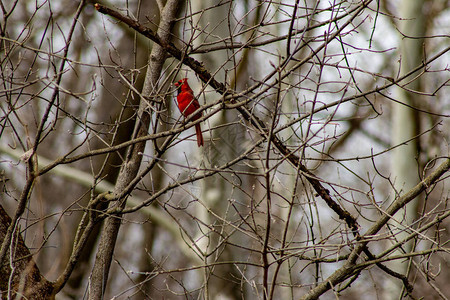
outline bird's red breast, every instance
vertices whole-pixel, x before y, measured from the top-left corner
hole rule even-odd
[[[178,89],[178,93],[177,97],[178,107],[181,113],[186,117],[187,117],[197,110],[200,106],[198,100],[194,96],[193,92],[187,82],[187,78],[180,79],[175,85]],[[201,113],[199,113],[191,120],[195,120],[201,117]]]

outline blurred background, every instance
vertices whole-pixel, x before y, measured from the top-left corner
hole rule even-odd
[[[389,205],[416,185],[449,157],[450,119],[449,56],[450,1],[411,0],[397,1],[211,1],[179,1],[171,35],[171,42],[186,55],[200,61],[213,78],[224,85],[230,96],[224,97],[187,66],[168,54],[150,98],[143,88],[154,43],[115,18],[96,12],[92,1],[1,1],[0,42],[0,169],[1,183],[0,204],[12,218],[22,198],[26,206],[16,226],[44,278],[54,282],[67,267],[84,214],[90,209],[88,203],[105,191],[113,191],[127,152],[124,142],[131,141],[143,102],[151,118],[140,170],[148,170],[129,194],[118,234],[104,299],[299,299],[342,266],[357,241],[346,223],[324,202],[307,178],[315,177],[335,202],[356,218],[361,235],[377,222]],[[402,209],[372,239],[368,249],[389,268],[406,275],[414,289],[410,297],[438,299],[449,297],[448,199],[450,182],[446,174]],[[398,299],[405,292],[400,280],[387,274],[364,256],[357,263],[371,262],[348,279],[326,292],[320,299]],[[103,227],[97,221],[57,299],[88,299],[88,286]],[[207,118],[201,123],[206,146],[197,148],[193,126],[178,131],[184,120],[175,104],[176,91],[173,83],[186,76]],[[154,31],[158,30],[165,1],[101,1]],[[301,163],[294,165],[274,140],[273,136]],[[47,168],[29,185],[32,171]],[[247,116],[257,118],[265,127],[257,126]],[[299,165],[305,166],[311,173],[307,174]]]

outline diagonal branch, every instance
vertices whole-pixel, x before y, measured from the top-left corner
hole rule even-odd
[[[359,258],[361,253],[366,248],[368,243],[372,240],[371,237],[377,233],[391,218],[397,211],[415,198],[425,190],[437,182],[441,176],[447,172],[450,168],[450,158],[447,157],[443,163],[431,174],[423,180],[412,189],[404,195],[400,197],[392,203],[380,219],[367,231],[363,237],[363,241],[359,242],[351,253],[346,263],[342,267],[337,270],[325,280],[301,298],[303,300],[312,299],[316,299],[332,287],[351,277],[354,273],[359,271],[356,265],[357,258]]]
[[[317,193],[326,203],[348,226],[357,240],[361,240],[361,236],[359,232],[359,226],[355,217],[350,214],[347,210],[339,205],[331,196],[328,190],[323,185],[320,179],[316,176],[301,162],[300,158],[296,155],[274,134],[270,134],[270,128],[256,116],[249,111],[244,105],[235,105],[234,107],[238,110],[245,119],[258,129],[262,137],[272,142],[278,151],[302,173]],[[156,33],[134,20],[100,4],[96,4],[95,7],[100,12],[111,16],[125,23],[129,26],[163,47],[171,55],[192,69],[204,83],[208,84],[212,87],[226,99],[231,99],[231,103],[236,103],[237,98],[244,93],[239,94],[232,90],[225,88],[225,85],[215,80],[211,74],[204,68],[202,63],[190,57],[184,52],[176,47],[173,43],[167,42],[159,37]],[[364,1],[351,17],[349,21],[330,37],[323,45],[326,45],[332,39],[336,38],[339,34],[371,1]],[[376,265],[390,275],[400,279],[410,291],[412,287],[404,276],[389,269],[380,263]],[[365,245],[361,249],[367,256],[369,260],[374,257]],[[319,51],[322,47],[319,47],[312,52],[312,56]],[[296,68],[304,63],[305,59],[297,64]],[[398,78],[399,82],[403,78]],[[422,68],[422,65],[416,68]],[[389,85],[396,84],[394,82]],[[253,90],[253,87],[248,90]]]
[[[176,47],[174,44],[163,39],[156,33],[150,29],[144,26],[137,21],[129,17],[124,15],[117,11],[97,3],[96,2],[95,7],[99,12],[113,17],[125,23],[129,26],[159,45],[165,49],[169,54],[189,67],[197,74],[202,81],[208,84],[218,92],[224,96],[235,96],[232,90],[225,89],[225,85],[214,79],[210,72],[204,67],[202,63],[186,55],[186,53]],[[289,161],[300,170],[309,182],[316,192],[339,217],[340,219],[344,220],[354,233],[358,232],[358,225],[355,217],[353,216],[332,199],[328,189],[325,188],[317,177],[303,165],[298,156],[291,152],[285,144],[275,135],[271,135],[271,140],[279,152]],[[263,121],[253,114],[244,106],[235,107],[249,123],[259,130],[263,137],[268,138],[269,134],[269,130]],[[361,9],[368,5],[370,1],[366,1]],[[355,16],[360,13],[359,9],[355,14]]]

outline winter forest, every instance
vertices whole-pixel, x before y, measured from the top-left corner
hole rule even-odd
[[[190,0],[108,1],[66,0],[0,0],[0,291],[2,299],[211,299],[450,299],[450,255],[450,0]]]

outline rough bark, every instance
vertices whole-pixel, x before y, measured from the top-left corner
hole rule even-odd
[[[0,267],[0,292],[3,299],[8,298],[15,298],[19,299],[22,297],[25,299],[53,299],[53,284],[43,277],[39,269],[36,265],[29,250],[26,246],[17,226],[15,228],[11,245],[6,253],[7,258],[2,263]],[[3,241],[7,232],[8,227],[11,225],[12,220],[0,204],[0,240]]]

